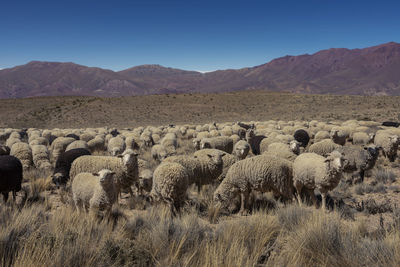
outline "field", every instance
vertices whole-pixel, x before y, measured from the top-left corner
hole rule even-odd
[[[6,99],[0,100],[0,127],[74,128],[89,127],[135,127],[139,126],[193,123],[207,123],[211,121],[221,122],[241,120],[245,121],[286,120],[310,120],[314,119],[323,121],[338,120],[344,121],[349,119],[382,121],[389,120],[397,120],[399,113],[398,106],[400,102],[400,97],[386,96],[349,96],[327,95],[312,95],[281,93],[273,93],[265,91],[242,91],[240,92],[213,94],[178,94],[112,98],[84,97],[52,97],[17,99]]]
[[[357,184],[348,183],[352,174],[345,174],[338,186],[328,194],[328,211],[309,205],[301,207],[295,202],[283,203],[270,192],[264,193],[252,192],[250,199],[251,206],[249,215],[241,216],[237,213],[238,204],[236,199],[232,201],[232,210],[228,212],[218,210],[213,203],[213,194],[218,184],[204,186],[199,194],[194,186],[188,188],[188,198],[182,211],[177,217],[171,216],[169,209],[162,204],[152,206],[145,197],[136,195],[132,198],[124,192],[118,206],[114,205],[110,218],[99,218],[76,212],[68,185],[65,189],[58,189],[51,183],[51,172],[34,168],[24,171],[23,189],[18,193],[17,199],[0,204],[0,266],[231,266],[400,266],[400,202],[399,158],[392,163],[380,156],[374,168],[367,172],[364,182]],[[322,122],[334,121],[357,120],[360,125],[367,120],[381,121],[397,119],[399,98],[391,97],[331,96],[282,94],[252,91],[225,94],[152,96],[117,98],[74,97],[0,100],[1,127],[74,128],[101,127],[107,126],[121,128],[154,125],[182,124],[187,123],[198,125],[211,122],[260,121],[274,120],[279,121],[306,120],[315,119]],[[195,152],[191,139],[179,138],[176,153],[180,155],[189,155]],[[152,158],[149,147],[140,146],[139,158],[148,161],[153,171],[160,164]],[[105,150],[95,154],[106,155]]]

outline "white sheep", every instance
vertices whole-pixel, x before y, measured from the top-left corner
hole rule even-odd
[[[334,151],[329,154],[327,158],[314,153],[305,153],[298,156],[293,163],[293,184],[297,192],[297,198],[300,206],[302,205],[301,194],[303,187],[307,190],[311,196],[315,206],[316,204],[316,199],[314,193],[315,188],[321,192],[322,200],[322,206],[325,210],[326,204],[326,198],[327,192],[334,189],[338,184],[342,176],[344,155],[338,151]]]
[[[51,169],[52,167],[51,163],[50,162],[50,154],[46,146],[42,145],[35,145],[31,146],[33,162],[37,169]]]
[[[226,152],[230,154],[232,153],[233,149],[233,140],[228,136],[221,136],[217,137],[205,138],[200,141],[200,145],[201,149],[210,148],[218,149]]]
[[[354,133],[353,134],[352,143],[355,145],[364,145],[375,142],[374,141],[375,135],[375,133],[371,133],[367,134],[366,132],[356,132]]]
[[[228,171],[225,178],[214,193],[214,200],[217,206],[226,209],[236,196],[240,195],[241,199],[241,204],[240,213],[242,214],[246,213],[248,209],[247,205],[249,196],[252,190],[263,192],[272,191],[274,195],[279,196],[286,200],[291,200],[293,197],[292,163],[284,159],[265,155],[261,155],[250,158],[234,163]]]
[[[125,149],[126,148],[125,141],[123,138],[119,137],[114,137],[110,139],[108,143],[107,150],[108,151],[110,155],[115,156],[121,154]]]
[[[394,161],[397,155],[397,152],[400,140],[398,135],[396,135],[389,131],[385,130],[381,130],[377,132],[374,140],[374,144],[378,147],[382,148],[382,152],[385,158],[387,158],[392,162]]]
[[[186,193],[189,183],[189,176],[185,168],[181,164],[172,162],[164,162],[158,166],[154,172],[153,177],[153,182],[152,189],[150,194],[153,199],[154,200],[162,201],[168,204],[173,215],[177,213],[183,205],[186,199]]]
[[[68,151],[74,149],[81,148],[89,150],[89,147],[86,141],[81,140],[77,140],[71,143],[66,147],[65,151]]]
[[[112,206],[118,200],[118,188],[113,177],[115,173],[107,169],[103,169],[96,173],[79,173],[72,182],[72,192],[74,203],[79,213],[83,209],[86,211],[90,211],[93,215],[97,215],[99,211],[105,211],[106,215],[110,215]]]
[[[241,140],[234,144],[232,155],[233,154],[234,155],[240,160],[245,159],[248,154],[250,150],[250,146],[246,141],[242,140]]]
[[[319,155],[323,156],[329,153],[330,153],[336,149],[340,148],[341,146],[335,143],[330,139],[324,139],[324,140],[317,142],[313,144],[308,148],[308,152],[315,153]]]
[[[117,157],[109,156],[82,156],[76,159],[72,164],[70,172],[70,179],[73,180],[75,176],[79,173],[84,172],[91,172],[89,173],[97,172],[103,169],[109,169],[116,173],[115,177],[118,183],[119,191],[123,190],[127,190],[133,198],[133,193],[131,187],[138,179],[138,173],[139,175],[138,166],[137,153],[131,150],[126,150],[125,152]]]
[[[61,153],[65,152],[66,149],[68,145],[77,140],[71,137],[57,137],[52,143],[50,147],[51,155],[53,161],[55,162]]]
[[[10,151],[10,155],[13,156],[14,156],[20,160],[24,169],[30,168],[31,167],[33,162],[32,155],[32,151],[28,143],[19,142],[14,144],[13,144]]]

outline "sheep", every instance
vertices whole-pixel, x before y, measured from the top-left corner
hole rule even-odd
[[[82,140],[83,141],[88,142],[93,139],[95,138],[95,136],[89,133],[84,133],[80,135],[78,140]]]
[[[314,139],[314,143],[321,141],[325,139],[330,139],[330,133],[328,131],[322,130],[323,131],[319,131],[315,134]]]
[[[336,129],[332,129],[330,133],[330,136],[333,142],[337,144],[342,146],[345,145],[346,141],[346,140],[349,136],[344,131]]]
[[[125,140],[120,137],[114,137],[110,139],[108,143],[107,150],[111,156],[115,156],[120,154],[126,149]]]
[[[152,147],[155,143],[152,137],[152,136],[151,132],[144,132],[140,135],[140,139],[145,147]]]
[[[52,166],[50,162],[50,154],[46,146],[42,145],[35,145],[31,146],[33,162],[36,168],[41,169],[50,169],[53,167]]]
[[[6,142],[6,146],[10,148],[10,150],[12,146],[16,143],[18,143],[22,141],[18,138],[8,138]]]
[[[10,148],[8,146],[0,145],[0,156],[7,155],[11,154],[10,153]]]
[[[189,185],[189,176],[185,167],[178,163],[172,162],[164,162],[158,166],[154,172],[152,189],[150,195],[153,200],[160,200],[167,203],[170,208],[172,215],[176,215],[180,210],[184,203],[186,199],[186,192]]]
[[[127,149],[133,149],[131,150],[139,149],[139,145],[138,144],[135,140],[135,137],[133,136],[128,136],[128,138],[127,136],[125,140],[126,148]]]
[[[382,126],[391,127],[393,127],[398,128],[400,125],[400,123],[396,122],[386,121],[382,123]]]
[[[23,168],[20,160],[13,156],[7,155],[0,156],[0,192],[3,196],[5,202],[7,202],[9,195],[10,190],[13,196],[14,202],[16,198],[16,192],[19,192],[21,189],[21,183],[23,179]]]
[[[157,144],[153,146],[151,150],[151,155],[154,160],[162,161],[169,156],[169,154],[163,145]]]
[[[51,152],[52,160],[55,162],[60,155],[61,153],[65,152],[65,150],[69,144],[77,140],[71,137],[57,137],[51,144],[50,148]]]
[[[70,179],[73,180],[75,176],[79,173],[84,172],[97,172],[103,169],[110,169],[116,173],[115,177],[118,183],[120,193],[123,190],[129,192],[132,198],[133,194],[131,187],[138,179],[138,166],[137,153],[132,150],[127,150],[122,154],[116,157],[110,156],[82,156],[76,159],[72,164],[70,172]]]
[[[87,142],[89,150],[93,153],[93,152],[104,151],[105,149],[105,145],[104,147],[105,141],[102,137],[98,136],[95,137],[95,138]]]
[[[241,205],[239,213],[244,214],[248,209],[247,205],[249,196],[252,190],[261,192],[272,191],[275,195],[280,196],[284,199],[290,200],[293,196],[292,163],[284,159],[265,155],[260,155],[237,162],[231,166],[226,175],[226,177],[218,187],[214,193],[213,199],[217,206],[222,208],[226,208],[238,194],[241,198]]]
[[[57,187],[61,185],[65,185],[70,178],[70,172],[71,166],[74,160],[82,156],[87,155],[91,155],[91,154],[88,150],[79,148],[77,149],[73,149],[65,152],[60,155],[57,160],[55,164],[55,168],[53,172],[52,179],[53,182]]]
[[[313,144],[308,148],[308,152],[317,154],[323,156],[331,152],[340,147],[340,145],[336,144],[330,139],[324,139],[324,140],[317,142]]]
[[[222,158],[225,152],[213,153],[199,153],[192,156],[181,155],[183,156],[174,156],[166,158],[163,162],[175,162],[180,164],[184,166],[189,176],[189,185],[196,184],[199,194],[203,185],[210,184],[220,176],[223,170],[223,162]]]
[[[217,179],[213,179],[215,180],[219,182],[220,182],[224,179],[229,168],[235,163],[241,159],[236,156],[217,149],[204,149],[197,151],[192,155],[198,158],[200,158],[204,157],[208,155],[211,155],[216,158],[220,155],[222,156],[222,172],[218,177]]]
[[[357,172],[360,177],[360,182],[364,181],[365,170],[366,172],[374,167],[379,154],[379,150],[376,146],[372,145],[370,146],[366,146],[362,148],[358,146],[348,146],[339,148],[338,151],[344,154],[345,163],[343,169],[344,172],[348,173]]]
[[[399,139],[398,135],[394,135],[391,133],[387,131],[378,131],[375,136],[374,143],[377,147],[381,147],[382,148],[382,152],[385,158],[388,158],[393,163],[397,155],[397,152],[399,144]]]
[[[353,135],[353,139],[352,141],[353,145],[364,145],[375,142],[374,141],[375,135],[375,133],[372,133],[368,134],[364,132],[355,132]]]
[[[70,137],[75,139],[76,140],[80,140],[80,137],[78,135],[71,133],[64,136],[66,137]]]
[[[244,140],[240,140],[234,145],[232,154],[234,155],[240,160],[244,159],[247,156],[250,149],[250,145],[245,141]]]
[[[27,143],[19,142],[17,143],[16,143],[12,146],[10,151],[10,155],[13,156],[17,157],[21,162],[24,169],[27,169],[31,167],[33,162],[32,155],[32,151],[30,147]]]
[[[68,151],[74,149],[80,148],[87,149],[88,151],[89,147],[86,141],[81,140],[77,140],[71,143],[66,147],[65,151]]]
[[[80,213],[83,208],[86,212],[89,211],[92,215],[97,215],[99,211],[105,211],[106,216],[110,214],[112,206],[118,199],[118,189],[114,179],[115,173],[107,169],[103,169],[96,173],[79,173],[73,181],[71,187],[73,198],[76,208]]]
[[[220,137],[205,138],[201,140],[200,145],[201,149],[210,148],[218,149],[226,152],[230,154],[232,153],[233,149],[233,141],[230,137],[226,136],[218,136]]]
[[[249,143],[253,154],[256,155],[260,155],[260,144],[263,139],[266,138],[265,136],[261,135],[255,135],[254,131],[250,128],[246,133],[246,139],[248,143]]]
[[[153,171],[152,171],[149,169],[142,169],[141,171],[139,167],[139,178],[137,182],[137,187],[139,195],[143,195],[143,191],[150,192],[152,188],[153,178]]]
[[[46,138],[42,137],[37,137],[33,139],[29,139],[29,144],[30,146],[37,145],[41,145],[48,146],[49,144],[48,140]]]
[[[248,124],[246,124],[241,122],[237,122],[237,125],[246,130],[253,129],[255,129],[255,127],[254,123]]]
[[[315,205],[316,205],[316,198],[314,194],[314,189],[316,188],[321,192],[322,200],[322,208],[325,209],[326,205],[326,195],[329,190],[333,190],[338,184],[342,176],[343,164],[344,157],[339,151],[333,151],[325,158],[315,153],[303,153],[296,158],[293,164],[293,184],[296,189],[298,202],[301,207],[302,203],[301,194],[303,187],[309,192]]]
[[[299,129],[297,130],[296,130],[293,136],[296,141],[300,142],[300,146],[306,148],[309,142],[310,138],[308,132],[303,129]]]
[[[292,162],[293,162],[299,153],[299,143],[296,141],[292,141],[290,145],[285,144],[281,143],[273,143],[268,146],[267,152],[262,153],[275,156],[283,158]]]

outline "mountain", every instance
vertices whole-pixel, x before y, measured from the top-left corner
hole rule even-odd
[[[283,91],[301,93],[335,94],[372,95],[400,95],[400,44],[391,42],[386,44],[360,49],[334,48],[320,51],[312,55],[286,56],[275,59],[265,64],[249,68],[224,70],[205,73],[169,68],[158,65],[143,65],[116,72],[104,69],[88,67],[71,63],[45,62],[33,61],[25,65],[7,69],[0,70],[0,98],[5,98],[39,96],[75,95],[117,96],[174,93],[221,92],[245,90],[258,90]]]

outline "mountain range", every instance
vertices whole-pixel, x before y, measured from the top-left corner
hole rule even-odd
[[[221,70],[205,73],[169,68],[158,65],[143,65],[116,72],[109,70],[93,67],[87,67],[69,62],[65,63],[34,61],[16,67],[0,70],[0,98],[19,98],[39,96],[85,95],[113,97],[118,96],[177,93],[216,92],[223,92],[245,90],[263,90],[285,92],[323,94],[380,95],[400,95],[400,43],[391,42],[376,46],[360,49],[334,48],[320,51],[311,55],[307,54],[296,56],[286,56],[275,59],[265,64],[253,67],[238,69]]]

